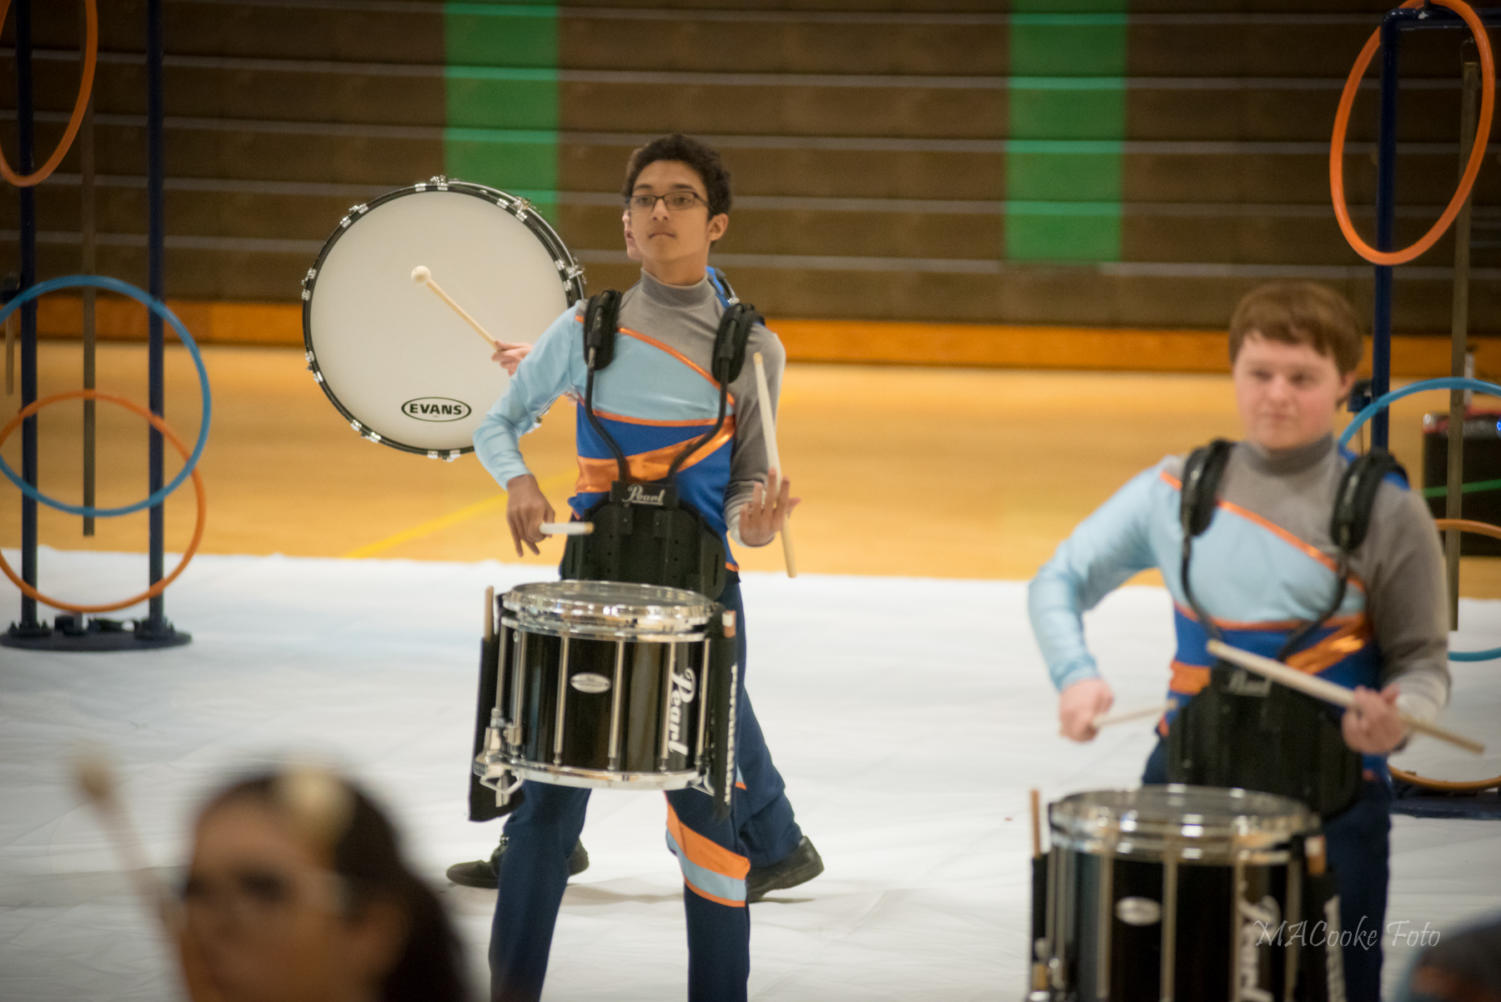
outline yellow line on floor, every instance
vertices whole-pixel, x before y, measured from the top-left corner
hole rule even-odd
[[[508,496],[503,489],[499,494],[358,548],[343,555],[341,559],[362,559],[379,555],[405,543],[421,538],[487,513],[504,509]],[[576,472],[571,471],[539,481],[539,486],[545,495],[553,490],[569,487],[575,482]]]

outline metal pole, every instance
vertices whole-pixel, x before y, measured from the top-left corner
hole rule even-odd
[[[163,73],[162,0],[147,0],[148,143],[148,292],[155,298],[164,300],[163,261],[164,228],[163,211]],[[149,316],[149,409],[159,416],[164,415],[164,389],[163,366],[164,340],[162,319],[153,311]],[[164,505],[158,504],[149,510],[149,582],[154,585],[164,574]],[[149,489],[153,494],[163,486],[163,438],[154,428],[149,431]],[[171,627],[164,624],[164,597],[159,595],[150,600],[148,621],[151,634]]]
[[[92,93],[79,136],[81,164],[81,191],[80,222],[82,246],[81,264],[83,274],[97,274],[96,241],[95,185],[94,103]],[[83,402],[83,506],[94,507],[96,500],[96,400],[86,398]],[[82,293],[83,387],[92,390],[96,385],[95,309],[96,289],[87,286]],[[83,518],[82,532],[85,537],[95,536],[95,517],[86,514]],[[80,25],[81,38],[85,21],[81,6]]]
[[[1465,202],[1457,216],[1454,229],[1454,280],[1451,325],[1451,376],[1463,377],[1466,373],[1472,195]],[[1449,421],[1447,443],[1446,518],[1461,519],[1463,481],[1465,392],[1457,389],[1450,392]],[[1462,100],[1460,125],[1459,170],[1462,175],[1477,128],[1477,94],[1479,87],[1479,67],[1473,52],[1466,49],[1462,68]],[[1458,628],[1458,609],[1461,532],[1450,528],[1444,535],[1451,630]]]
[[[18,144],[17,169],[24,175],[33,169],[33,122],[31,0],[21,0],[16,6],[15,22]],[[36,229],[35,188],[22,186],[18,191],[21,265],[20,291],[28,289],[36,282]],[[34,300],[21,306],[21,366],[22,408],[34,402],[37,396],[37,357],[36,304]],[[34,588],[37,581],[37,502],[29,497],[22,497],[22,579]],[[38,462],[37,418],[33,415],[22,422],[22,479],[35,487],[39,479]],[[22,596],[20,624],[12,627],[12,634],[34,636],[51,632],[37,620],[37,603],[33,598]]]
[[[1395,10],[1383,22],[1380,29],[1382,58],[1380,116],[1378,149],[1376,211],[1376,248],[1388,252],[1392,245],[1394,212],[1397,94],[1399,81],[1398,52],[1400,33]],[[1382,397],[1390,388],[1390,356],[1392,285],[1392,267],[1375,266],[1374,279],[1372,385],[1372,399]],[[1382,410],[1371,421],[1371,447],[1387,448],[1388,443],[1388,411]]]

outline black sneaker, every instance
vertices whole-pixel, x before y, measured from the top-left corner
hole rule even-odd
[[[501,857],[508,847],[508,838],[503,833],[496,848],[488,859],[471,861],[452,865],[446,871],[447,878],[453,883],[464,886],[488,889],[496,889],[498,885],[497,875]],[[574,876],[584,871],[589,866],[589,856],[579,840],[569,855],[569,877]]]
[[[796,847],[787,857],[773,864],[763,867],[751,867],[747,877],[747,903],[759,901],[769,892],[793,887],[813,879],[823,872],[824,865],[818,852],[809,839],[805,835]]]

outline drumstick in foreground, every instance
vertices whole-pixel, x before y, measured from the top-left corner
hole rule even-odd
[[[1228,645],[1220,641],[1211,639],[1205,645],[1210,654],[1314,697],[1344,708],[1350,707],[1353,702],[1353,693],[1344,687],[1306,674],[1275,660]],[[1398,715],[1403,723],[1415,730],[1455,745],[1478,755],[1484,753],[1484,744],[1397,710]]]
[[[769,470],[775,470],[779,481],[784,479],[779,457],[769,390],[761,352],[755,352],[753,357],[763,434],[766,444]],[[781,538],[786,569],[788,577],[796,577],[796,566],[789,525],[785,520],[779,532]],[[768,477],[767,492],[776,489]]]
[[[108,764],[102,754],[90,752],[77,755],[73,763],[74,781],[96,812],[114,847],[117,857],[129,876],[136,890],[156,918],[170,927],[171,896],[160,880],[152,875],[150,865],[140,847],[140,842],[115,794],[115,781]]]
[[[495,349],[509,348],[511,345],[501,342],[491,336],[479,322],[453,299],[432,279],[430,269],[422,265],[417,265],[411,272],[411,279],[419,285],[424,285],[447,304],[487,342]]]
[[[1092,719],[1091,726],[1096,729],[1106,726],[1140,719],[1160,716],[1170,711],[1176,707],[1176,700],[1125,711],[1109,711],[1099,714]]]

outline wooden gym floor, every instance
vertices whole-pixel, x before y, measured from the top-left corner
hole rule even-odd
[[[779,431],[782,456],[802,504],[792,525],[800,572],[827,574],[1026,579],[1076,523],[1139,469],[1219,435],[1236,435],[1233,404],[1226,376],[1042,371],[794,363],[786,376]],[[297,348],[209,346],[204,351],[214,393],[211,436],[200,467],[209,505],[201,552],[456,561],[516,560],[504,527],[504,494],[469,454],[450,465],[360,440],[316,387]],[[141,419],[101,402],[98,423],[98,505],[123,506],[145,496],[146,437]],[[40,423],[42,490],[75,503],[81,498],[81,404],[73,400],[47,409]],[[40,542],[56,550],[147,551],[146,514],[99,520],[92,538],[82,535],[82,519],[40,506]],[[560,513],[572,483],[573,406],[563,401],[526,442],[528,460]],[[193,369],[183,349],[168,347],[166,419],[190,446],[198,430],[199,406]],[[106,343],[98,347],[98,388],[146,402],[144,345]],[[1421,470],[1420,414],[1448,406],[1442,393],[1401,400],[1393,410],[1393,446],[1410,471]],[[81,343],[48,339],[39,346],[39,395],[81,387]],[[1501,559],[1464,560],[1461,595],[1501,598]],[[190,538],[194,510],[187,484],[167,504],[167,550],[177,554]],[[13,551],[20,543],[19,492],[7,484],[0,506],[0,545]],[[779,570],[779,546],[739,553],[749,570]],[[6,463],[19,469],[19,433],[2,446]],[[526,563],[554,564],[560,543],[554,542]],[[81,603],[119,596],[58,596]],[[169,446],[168,477],[181,467]],[[13,395],[2,406],[13,414],[20,396]],[[47,591],[45,558],[39,584]]]

